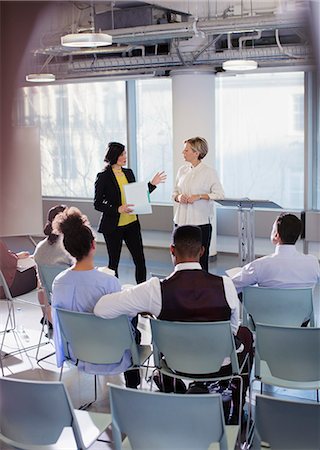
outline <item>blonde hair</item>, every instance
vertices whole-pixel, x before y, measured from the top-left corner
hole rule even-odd
[[[191,147],[191,149],[195,152],[199,152],[198,160],[199,159],[200,160],[204,158],[207,155],[208,151],[208,145],[207,141],[203,138],[197,136],[197,137],[190,138],[184,141],[184,143],[189,143]]]

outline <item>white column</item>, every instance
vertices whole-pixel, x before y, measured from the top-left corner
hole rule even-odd
[[[209,166],[215,166],[215,79],[214,72],[209,69],[197,69],[190,69],[171,71],[172,83],[173,125],[173,172],[175,176],[179,167],[185,162],[182,156],[183,142],[186,139],[197,136],[205,138],[208,141],[209,151],[204,160]],[[215,213],[212,223],[213,230],[210,251],[211,256],[216,255],[216,215]]]

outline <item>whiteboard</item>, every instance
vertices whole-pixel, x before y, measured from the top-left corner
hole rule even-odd
[[[11,141],[8,144],[7,148],[3,149],[2,157],[1,178],[1,208],[0,235],[5,236],[19,236],[41,234],[43,230],[42,213],[41,178],[41,170],[39,129],[36,127],[12,127]]]

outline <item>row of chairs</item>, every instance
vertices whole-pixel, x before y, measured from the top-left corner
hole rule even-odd
[[[89,448],[107,430],[107,437],[111,437],[114,450],[129,448],[136,450],[169,450],[191,449],[204,450],[216,448],[211,444],[216,443],[221,450],[234,450],[238,432],[238,426],[225,426],[221,396],[217,394],[187,395],[158,393],[128,389],[109,384],[111,414],[75,410],[62,382],[38,382],[0,378],[0,441],[17,449],[32,450],[80,450]],[[252,449],[270,448],[280,450],[318,450],[320,446],[320,404],[315,403],[295,402],[257,395],[256,400],[255,431]],[[112,432],[106,429],[112,424]]]

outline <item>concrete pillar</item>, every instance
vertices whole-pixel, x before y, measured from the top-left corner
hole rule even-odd
[[[204,137],[208,141],[209,151],[203,162],[210,166],[215,166],[215,78],[213,70],[207,69],[193,69],[188,69],[171,71],[172,83],[173,125],[173,172],[175,178],[178,168],[185,162],[182,156],[183,140],[196,136]],[[212,221],[213,231],[210,250],[210,256],[216,255],[216,213]]]

